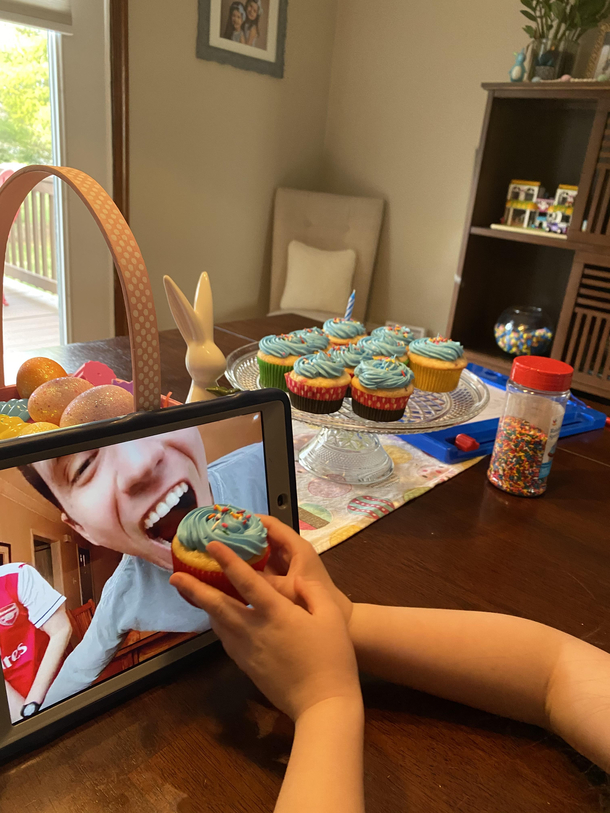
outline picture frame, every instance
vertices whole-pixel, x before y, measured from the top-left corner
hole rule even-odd
[[[288,0],[198,0],[198,25],[196,51],[197,58],[280,78],[284,76],[284,59],[287,22],[287,10]]]
[[[0,566],[12,563],[11,549],[11,545],[7,543],[0,542]]]
[[[596,81],[600,75],[606,74],[610,77],[610,23],[605,23],[599,26],[597,39],[587,67],[587,77]]]

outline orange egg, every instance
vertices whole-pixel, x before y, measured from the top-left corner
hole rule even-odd
[[[79,395],[93,387],[91,383],[83,379],[68,376],[51,380],[39,386],[31,395],[28,402],[28,409],[31,419],[38,422],[43,421],[59,425],[62,414],[70,402]]]
[[[115,385],[101,385],[90,389],[77,396],[66,408],[62,415],[60,422],[60,427],[67,427],[85,423],[119,417],[134,411],[134,403],[133,396],[123,388]]]
[[[48,422],[36,422],[29,424],[25,424],[25,427],[20,431],[19,436],[21,437],[49,431],[58,429],[59,428],[56,424]]]
[[[42,384],[53,379],[64,377],[68,375],[61,365],[50,359],[43,357],[34,357],[24,362],[19,369],[17,374],[16,383],[17,388],[20,398],[29,398],[32,393]]]

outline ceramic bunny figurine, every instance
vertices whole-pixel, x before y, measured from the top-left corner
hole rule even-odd
[[[213,301],[208,274],[204,271],[199,278],[193,307],[173,280],[168,275],[163,278],[167,299],[176,324],[187,345],[185,364],[192,381],[187,399],[187,403],[212,399],[216,397],[213,393],[208,392],[206,388],[215,386],[217,380],[225,370],[226,363],[224,355],[214,342]]]

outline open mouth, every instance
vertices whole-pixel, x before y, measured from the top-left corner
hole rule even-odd
[[[171,543],[181,521],[190,511],[197,507],[195,492],[187,482],[183,481],[170,489],[160,502],[156,504],[143,519],[143,525],[146,535],[151,539],[158,542]]]

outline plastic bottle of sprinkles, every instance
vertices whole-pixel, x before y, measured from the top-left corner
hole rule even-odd
[[[554,359],[532,356],[520,356],[514,360],[510,377],[507,383],[504,412],[499,424],[488,472],[489,481],[500,489],[512,494],[523,496],[535,496],[544,493],[563,419],[573,372],[573,368],[565,363]]]

